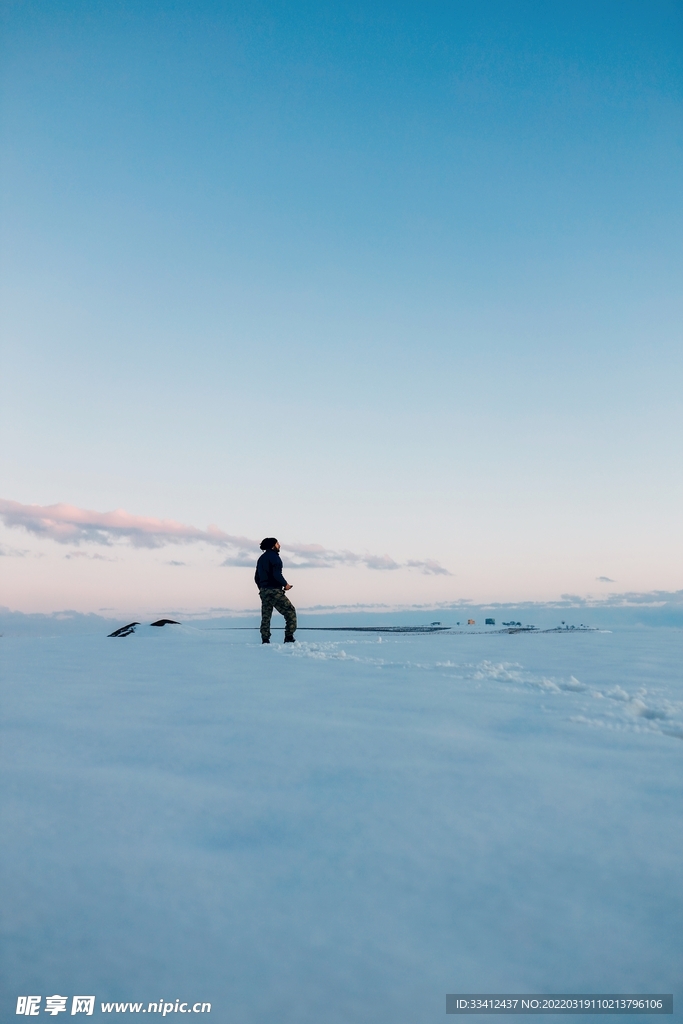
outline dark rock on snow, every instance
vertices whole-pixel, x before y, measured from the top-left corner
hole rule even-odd
[[[135,627],[141,623],[137,622],[133,622],[118,629],[107,636],[112,637],[122,637],[127,636],[135,632]]]
[[[125,637],[135,632],[135,627],[141,624],[138,622],[133,622],[121,627],[107,636],[112,637]],[[151,626],[162,627],[168,624],[180,624],[177,620],[173,620],[166,618],[162,618],[150,624]]]

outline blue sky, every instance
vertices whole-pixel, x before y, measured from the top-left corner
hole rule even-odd
[[[474,2],[418,4],[6,3],[2,15],[3,268],[2,498],[23,505],[67,505],[101,514],[115,509],[249,538],[275,533],[283,543],[362,555],[299,574],[294,594],[305,603],[519,600],[683,587],[681,539],[681,64],[683,15],[677,3]],[[142,549],[129,533],[60,539],[28,529],[12,520],[3,529],[4,604],[26,610],[122,608],[140,600],[192,608],[249,606],[255,600],[248,567],[222,565],[226,555],[200,540]],[[387,555],[392,570],[372,569],[367,560]],[[435,561],[448,573],[424,571]]]

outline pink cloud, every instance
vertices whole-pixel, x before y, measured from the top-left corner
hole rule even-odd
[[[133,515],[122,509],[102,513],[61,503],[49,506],[27,505],[0,498],[0,518],[7,527],[24,529],[34,535],[64,544],[91,543],[108,546],[118,542],[128,543],[134,547],[158,548],[170,544],[204,543],[231,551],[222,564],[226,566],[248,566],[253,564],[259,549],[259,541],[241,536],[228,534],[212,524],[205,530],[171,520]],[[362,566],[381,571],[411,568],[430,574],[450,575],[449,571],[434,561],[410,561],[404,564],[398,563],[388,555],[357,554],[349,551],[334,551],[315,544],[286,544],[289,563],[295,568],[332,568],[340,566]]]
[[[78,543],[86,541],[108,545],[117,540],[124,540],[138,547],[158,547],[171,543],[205,542],[217,546],[259,546],[256,542],[247,538],[228,535],[212,524],[206,531],[174,521],[133,515],[121,509],[103,513],[84,509],[62,503],[49,506],[27,505],[12,501],[0,499],[0,517],[7,527],[22,527],[35,535],[48,538],[60,543]]]

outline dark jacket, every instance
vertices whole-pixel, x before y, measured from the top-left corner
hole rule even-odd
[[[259,589],[266,588],[282,588],[286,586],[287,582],[282,574],[283,563],[275,548],[264,552],[259,558],[256,566],[255,579],[256,584]]]

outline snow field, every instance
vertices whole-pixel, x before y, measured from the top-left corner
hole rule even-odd
[[[2,639],[5,875],[3,1021],[21,993],[92,993],[101,1001],[210,1000],[213,1021],[425,1022],[443,1018],[446,992],[671,992],[681,1000],[681,770],[683,707],[680,630],[528,636],[300,633],[297,645],[260,647],[257,632],[181,628],[146,629],[122,639],[88,636],[45,639]]]

